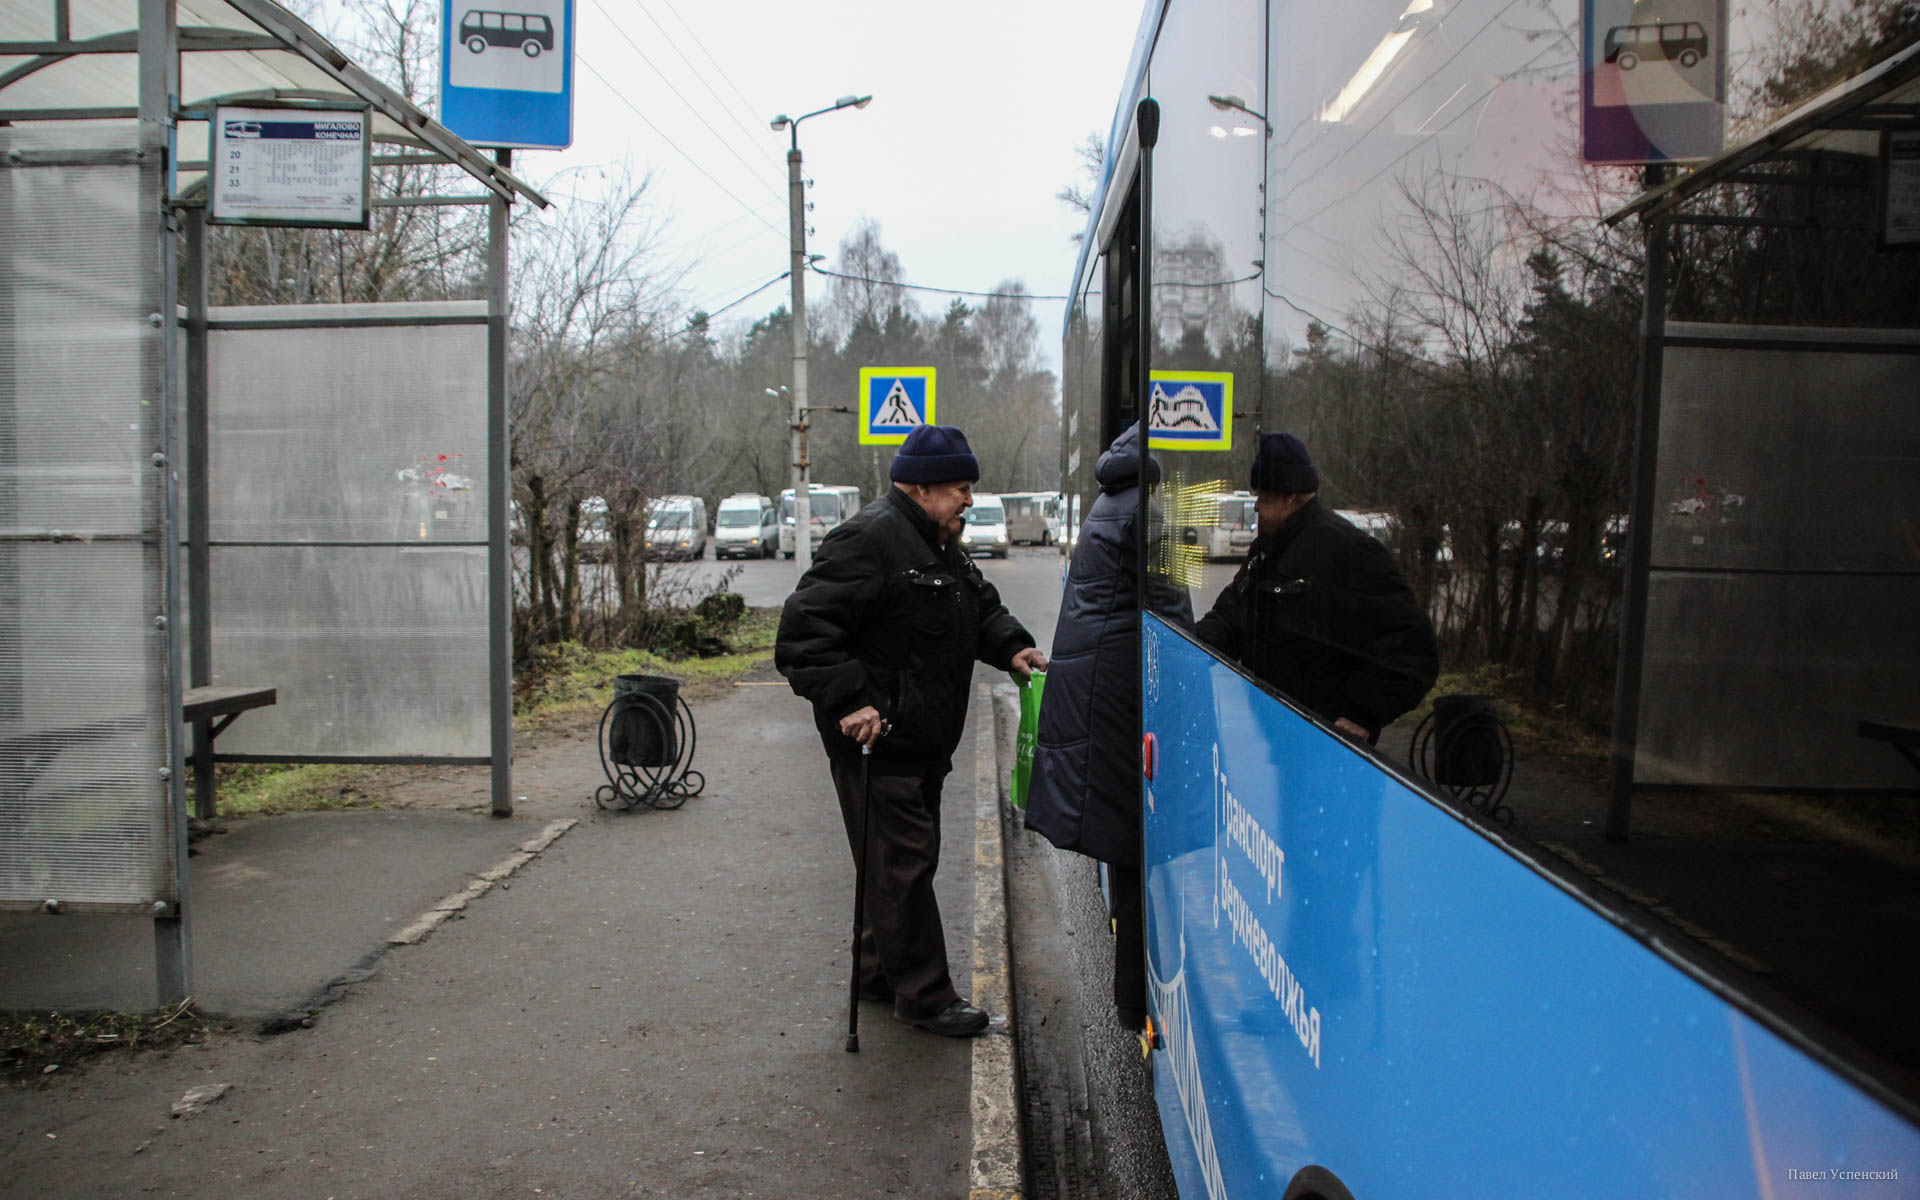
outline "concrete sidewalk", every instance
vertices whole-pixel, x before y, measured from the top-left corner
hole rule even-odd
[[[695,708],[706,792],[675,812],[599,813],[590,795],[603,778],[591,739],[555,739],[516,764],[516,790],[529,795],[515,821],[440,811],[360,812],[248,821],[195,857],[197,969],[209,1007],[258,1016],[335,994],[311,1027],[278,1037],[234,1036],[164,1054],[110,1058],[6,1092],[0,1102],[0,1195],[329,1197],[956,1196],[1018,1194],[1017,1141],[974,1143],[972,1110],[1009,1127],[1012,1075],[995,1081],[993,1061],[1011,1062],[1004,1025],[975,1042],[942,1040],[897,1024],[881,1004],[862,1007],[860,1055],[843,1052],[852,868],[810,711],[782,686],[741,686]],[[981,698],[945,790],[940,894],[957,984],[967,993],[979,916],[990,982],[995,930],[1004,950],[997,843],[976,845],[976,775],[997,794],[989,712]],[[76,997],[103,995],[115,975],[105,956],[84,957],[94,934],[33,956],[11,925],[0,929],[9,987],[53,970]],[[381,948],[425,911],[559,820],[580,822],[416,944]],[[169,1105],[199,1084],[231,1084],[223,1098],[198,1116],[170,1120]],[[151,940],[143,921],[127,921],[148,973],[137,1006],[151,1006]],[[988,1103],[976,1099],[975,1058],[986,1062]],[[986,910],[974,911],[974,875],[989,879]]]

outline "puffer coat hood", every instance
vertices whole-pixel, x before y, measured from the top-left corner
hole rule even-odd
[[[1095,477],[1103,492],[1110,493],[1137,486],[1139,473],[1138,427],[1130,424],[1101,455],[1096,464]],[[1161,480],[1161,468],[1156,458],[1150,452],[1146,459],[1147,485],[1151,488]]]

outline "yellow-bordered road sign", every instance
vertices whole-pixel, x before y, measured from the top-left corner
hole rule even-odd
[[[1148,422],[1149,444],[1151,449],[1193,451],[1226,451],[1232,449],[1233,377],[1229,372],[1151,370]]]
[[[935,384],[936,369],[931,367],[871,367],[860,370],[858,441],[862,444],[901,445],[913,428],[936,423]]]

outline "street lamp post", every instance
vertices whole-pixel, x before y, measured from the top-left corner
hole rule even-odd
[[[1265,314],[1268,289],[1266,268],[1268,207],[1267,198],[1268,172],[1267,151],[1263,150],[1259,190],[1260,210],[1259,257],[1253,261],[1258,270],[1262,293],[1256,309],[1256,344],[1260,362],[1258,376],[1259,384],[1256,410],[1256,437],[1271,428],[1267,407],[1268,395],[1268,374],[1266,369]],[[1208,102],[1220,111],[1238,111],[1259,120],[1264,131],[1265,145],[1270,145],[1274,129],[1265,114],[1252,109],[1237,95],[1208,94]]]
[[[792,438],[794,505],[796,575],[804,575],[811,567],[810,474],[805,442],[808,417],[806,368],[807,364],[807,329],[805,312],[806,228],[802,158],[797,139],[798,124],[811,117],[849,107],[864,108],[872,101],[872,95],[845,95],[829,106],[794,118],[780,113],[771,122],[772,130],[790,129],[790,150],[788,156],[790,215],[790,280],[793,335]]]

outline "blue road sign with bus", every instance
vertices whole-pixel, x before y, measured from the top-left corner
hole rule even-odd
[[[1232,373],[1170,370],[1151,371],[1148,416],[1149,446],[1154,449],[1196,451],[1224,451],[1232,449],[1233,381]]]
[[[860,370],[859,444],[882,445],[900,445],[915,427],[936,423],[935,394],[936,369],[929,367],[902,368],[874,367]]]
[[[1723,149],[1726,118],[1727,17],[1725,0],[1668,0],[1656,11],[1643,0],[1581,0],[1581,119],[1582,157],[1585,162],[1624,165],[1705,159]]]
[[[1906,1195],[1920,1166],[1920,1130],[1447,808],[1425,797],[1368,752],[1276,698],[1164,622],[1143,620],[1144,725],[1157,753],[1143,791],[1145,896],[1154,1093],[1182,1198],[1282,1196],[1297,1179],[1333,1177],[1355,1198],[1506,1194],[1573,1200],[1613,1200],[1616,1196],[1815,1197],[1860,1195],[1878,1185]]]
[[[441,123],[471,144],[495,147],[564,148],[572,142],[574,0],[442,0]]]

